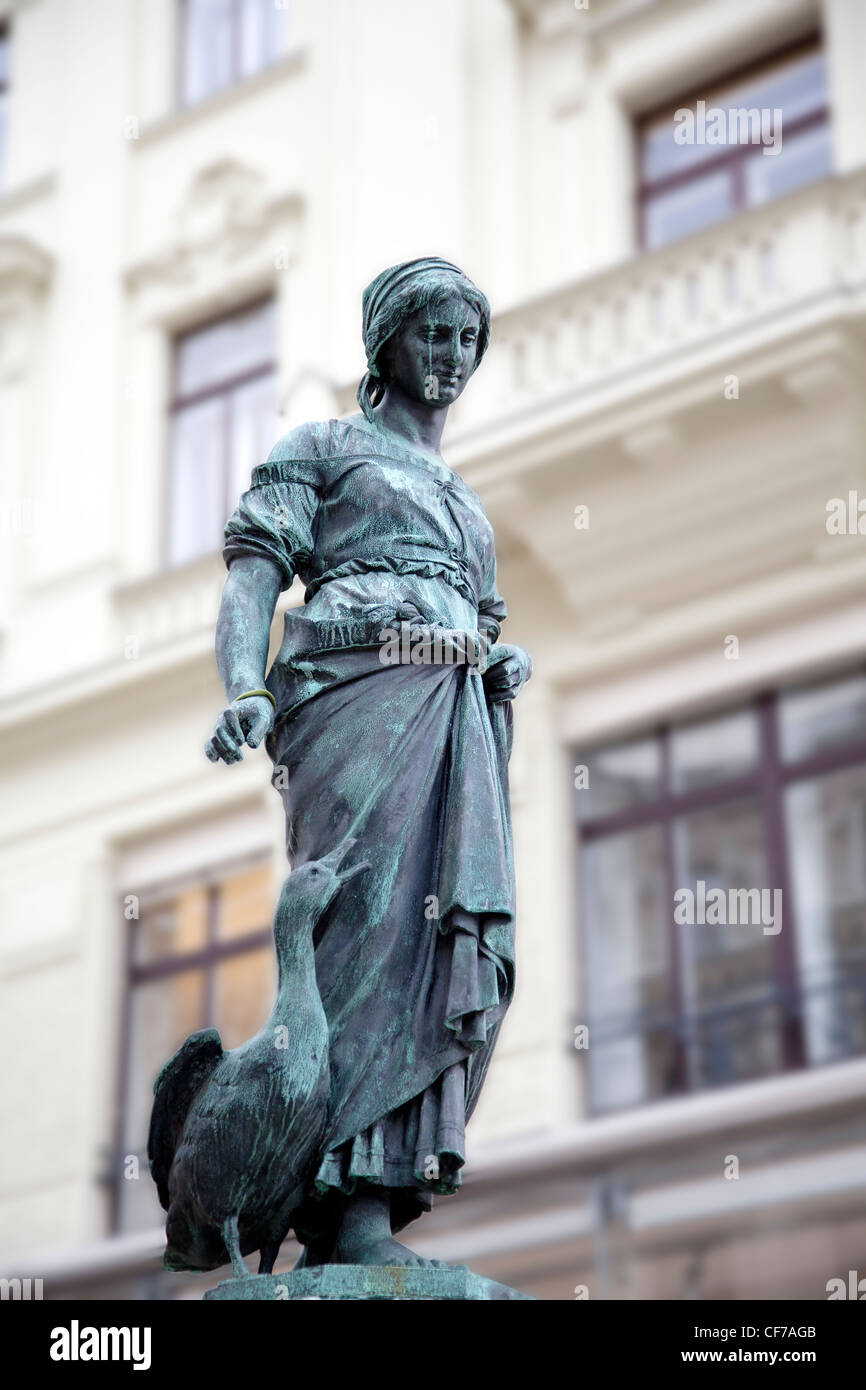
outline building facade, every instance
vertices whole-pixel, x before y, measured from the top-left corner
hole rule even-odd
[[[416,1229],[416,1246],[549,1299],[826,1298],[828,1281],[866,1268],[866,507],[864,376],[866,356],[866,8],[855,0],[327,0],[0,0],[0,740],[6,789],[0,843],[0,997],[7,1141],[0,1156],[0,1273],[44,1279],[45,1297],[197,1297],[207,1282],[161,1272],[161,1217],[143,1157],[152,1076],[183,1036],[212,1022],[231,1046],[259,1027],[271,1004],[271,911],[285,868],[282,815],[262,752],[227,770],[201,752],[222,703],[213,656],[222,527],[253,466],[290,425],[349,412],[361,370],[360,290],[386,264],[433,252],[464,265],[494,305],[492,348],[449,423],[445,456],[481,496],[496,531],[500,585],[511,612],[504,636],[531,651],[535,674],[518,702],[512,776],[518,883],[518,989],[474,1120],[464,1189]]]

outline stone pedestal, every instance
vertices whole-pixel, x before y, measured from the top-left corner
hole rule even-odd
[[[247,1279],[231,1279],[204,1294],[204,1298],[211,1300],[272,1301],[303,1300],[385,1300],[389,1301],[516,1300],[534,1301],[530,1296],[461,1268],[414,1268],[390,1266],[324,1265],[273,1275],[252,1275]]]

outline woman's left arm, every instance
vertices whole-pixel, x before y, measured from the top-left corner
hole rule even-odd
[[[506,606],[497,588],[495,556],[491,556],[484,589],[479,606],[479,631],[486,647],[484,664],[482,670],[487,697],[492,703],[514,699],[522,686],[532,673],[531,661],[527,653],[519,647],[498,642],[501,624],[507,616]]]

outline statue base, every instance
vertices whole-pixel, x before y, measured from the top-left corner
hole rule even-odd
[[[248,1278],[226,1280],[203,1295],[208,1300],[274,1301],[299,1300],[385,1300],[389,1301],[514,1300],[536,1301],[530,1296],[461,1268],[427,1268],[328,1264],[272,1275],[252,1275]]]

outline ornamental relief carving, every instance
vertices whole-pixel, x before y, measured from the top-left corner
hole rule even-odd
[[[42,303],[53,274],[53,261],[50,255],[34,242],[24,237],[4,236],[0,238],[0,383],[25,374],[32,362]]]
[[[236,286],[241,293],[250,282],[271,282],[275,272],[291,268],[298,256],[303,202],[298,194],[269,190],[265,177],[251,166],[231,158],[223,158],[201,169],[191,181],[169,224],[164,248],[128,268],[126,275],[127,288],[157,317],[173,314],[179,289],[185,298],[205,296],[218,284],[222,297],[230,298]]]

